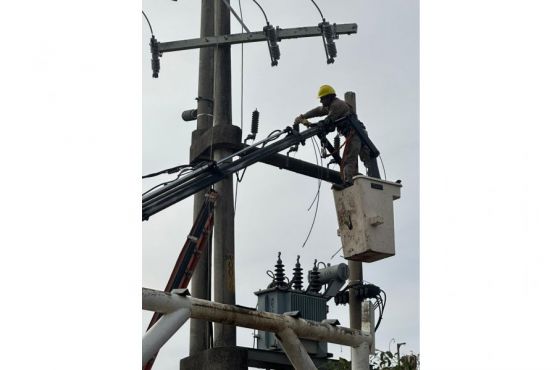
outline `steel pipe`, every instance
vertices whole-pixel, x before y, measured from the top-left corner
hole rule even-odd
[[[337,327],[324,323],[320,323],[267,312],[261,312],[236,306],[218,303],[190,297],[184,297],[177,294],[142,288],[143,300],[143,309],[157,312],[166,313],[182,308],[191,308],[191,318],[216,322],[277,333],[284,329],[289,328],[300,338],[322,341],[354,347],[366,342],[368,347],[372,345],[373,339],[370,334],[362,331],[343,327]]]
[[[155,355],[156,355],[159,350],[175,333],[188,319],[191,316],[190,303],[181,308],[166,314],[159,319],[144,335],[142,339],[142,368]]]

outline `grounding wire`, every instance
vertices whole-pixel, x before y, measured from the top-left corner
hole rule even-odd
[[[153,32],[151,24],[147,16],[143,10],[142,11],[142,15],[143,13],[144,17],[146,20],[149,26],[151,34],[152,34],[152,36],[154,35]]]
[[[269,22],[265,12],[258,2],[255,0],[252,1],[259,7],[263,14],[267,23],[268,26]]]
[[[379,155],[379,156],[382,166],[384,174],[384,178],[386,181],[387,177],[386,179],[386,174],[384,165],[381,155]]]
[[[324,21],[325,19],[320,9],[317,4],[316,4],[314,0],[311,0],[312,2],[315,6],[319,12],[321,16],[321,17]]]
[[[304,248],[309,238],[314,226],[316,219],[319,203],[319,197],[317,196],[316,208],[314,213],[313,220],[306,238],[301,248]],[[319,146],[314,142],[316,141],[312,140],[314,152],[315,154],[317,164],[319,167],[319,162],[317,153],[318,149],[316,149],[316,145]],[[319,194],[321,182],[320,178],[319,181],[319,187],[317,195],[318,194]]]

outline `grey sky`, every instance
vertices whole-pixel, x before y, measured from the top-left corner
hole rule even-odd
[[[243,136],[247,135],[252,110],[256,108],[261,112],[259,137],[291,124],[296,115],[318,105],[316,94],[318,87],[325,83],[331,84],[341,96],[348,90],[356,92],[358,114],[367,127],[371,138],[380,149],[388,180],[403,180],[402,198],[395,202],[396,256],[373,264],[364,264],[364,279],[380,286],[386,291],[388,298],[384,319],[377,333],[377,347],[386,350],[391,338],[408,343],[402,350],[419,352],[419,154],[418,0],[346,1],[323,0],[317,2],[327,20],[333,23],[358,23],[358,34],[341,36],[337,42],[338,56],[334,64],[327,66],[321,40],[317,37],[280,41],[281,58],[277,67],[271,68],[267,47],[263,42],[244,46],[244,93]],[[314,259],[332,263],[345,262],[341,257],[330,258],[340,245],[331,190],[327,183],[322,183],[318,217],[306,248],[300,248],[312,222],[314,208],[307,210],[317,189],[317,180],[305,177],[262,164],[249,167],[238,191],[236,222],[236,276],[237,304],[253,306],[257,303],[253,292],[270,283],[265,271],[273,268],[279,250],[290,274],[298,254],[305,269],[310,269]],[[159,79],[151,79],[149,46],[149,27],[144,22],[142,35],[143,51],[143,174],[187,162],[193,123],[182,122],[180,115],[183,110],[195,107],[198,76],[198,51],[185,51],[166,54],[161,58],[161,70]],[[159,213],[143,224],[143,286],[159,289],[164,287],[192,222],[192,199],[188,199]],[[159,42],[197,38],[199,33],[200,2],[196,1],[165,2],[149,0],[142,3]],[[321,20],[311,1],[293,0],[276,1],[260,0],[272,25],[284,28],[315,25]],[[177,367],[179,359],[188,355],[188,323],[160,352],[154,370]],[[240,45],[232,47],[233,124],[241,126],[240,110],[241,50]],[[245,22],[252,31],[260,30],[265,23],[262,14],[252,1],[241,1]],[[329,314],[348,326],[347,307],[337,307],[332,303]],[[237,329],[238,345],[252,347],[251,330]],[[310,142],[296,154],[297,158],[315,162],[315,157]],[[347,349],[331,344],[328,350],[336,356],[350,357]],[[144,190],[169,178],[162,176],[143,183]],[[241,32],[238,23],[232,17],[232,33]],[[150,315],[144,312],[144,330]],[[238,1],[231,3],[238,10]]]

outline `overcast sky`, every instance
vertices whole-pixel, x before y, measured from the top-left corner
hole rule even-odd
[[[332,0],[319,0],[318,4],[327,20],[332,23],[358,23],[358,34],[341,36],[337,42],[338,56],[334,64],[327,65],[321,40],[317,38],[293,39],[280,42],[281,58],[277,67],[271,67],[266,43],[245,44],[243,70],[244,81],[243,114],[241,118],[241,45],[232,46],[232,104],[233,124],[241,126],[243,117],[243,138],[249,133],[251,112],[256,108],[260,111],[259,138],[291,124],[295,116],[319,105],[315,95],[320,84],[331,84],[342,97],[347,90],[356,92],[358,116],[366,124],[370,137],[380,150],[388,181],[403,180],[401,199],[395,201],[396,256],[364,266],[364,279],[385,289],[388,299],[383,321],[376,335],[377,347],[386,351],[392,338],[408,344],[401,351],[420,353],[419,332],[419,108],[418,0],[367,0],[343,2]],[[265,288],[269,281],[265,271],[274,268],[277,252],[281,252],[289,275],[299,253],[304,270],[310,269],[314,259],[333,264],[345,262],[340,256],[330,259],[340,246],[335,209],[329,184],[322,183],[318,215],[307,245],[301,248],[312,222],[314,208],[307,211],[317,190],[317,180],[262,164],[250,166],[238,190],[235,237],[236,249],[236,303],[245,306],[256,306],[255,291]],[[142,34],[143,130],[143,173],[148,173],[187,162],[194,122],[181,121],[181,111],[196,107],[198,73],[198,50],[163,54],[159,79],[151,78],[149,45],[150,29],[144,21]],[[193,221],[191,197],[153,216],[143,224],[143,287],[163,289]],[[161,42],[200,37],[200,2],[144,0],[143,7],[151,22],[156,38]],[[293,0],[276,1],[260,0],[271,24],[285,28],[316,25],[322,20],[311,1]],[[181,358],[188,356],[188,322],[160,351],[154,370],[175,368]],[[242,0],[244,21],[251,31],[261,30],[265,23],[261,12],[252,1]],[[338,307],[331,303],[329,317],[339,319],[344,326],[348,326],[347,306]],[[251,347],[253,342],[251,330],[237,330],[237,345]],[[310,142],[294,156],[315,163],[312,146]],[[349,359],[349,349],[329,344],[329,353]],[[143,183],[144,190],[171,177],[161,176]],[[232,16],[232,34],[242,29]],[[143,330],[147,325],[151,313],[143,312]],[[238,11],[239,3],[235,1],[231,3]]]

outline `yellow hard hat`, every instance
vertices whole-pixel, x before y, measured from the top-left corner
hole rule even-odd
[[[327,95],[336,94],[334,89],[332,86],[328,85],[322,85],[319,89],[318,94],[318,98],[321,98]]]

